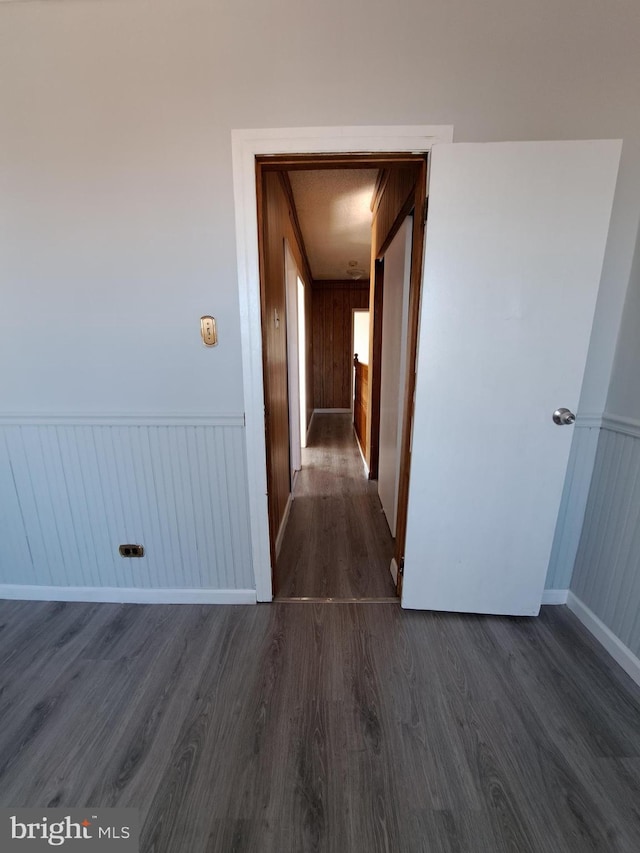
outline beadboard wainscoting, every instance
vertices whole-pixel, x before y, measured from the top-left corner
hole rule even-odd
[[[72,600],[247,602],[256,600],[251,557],[243,415],[215,417],[1,417],[0,428],[0,597],[62,598]],[[117,551],[121,543],[141,543],[146,551],[143,558],[122,558]]]
[[[546,580],[545,589],[555,593],[559,591],[564,593],[564,601],[543,598],[543,603],[565,603],[581,535],[602,420],[601,416],[589,415],[579,415],[574,428],[574,433],[564,486]]]
[[[640,656],[640,422],[604,414],[583,528],[571,583],[571,592],[636,657]]]

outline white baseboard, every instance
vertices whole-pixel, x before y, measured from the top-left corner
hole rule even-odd
[[[614,659],[636,683],[640,685],[640,659],[603,623],[601,619],[569,590],[567,602],[568,607]]]
[[[0,599],[50,601],[119,603],[206,604],[256,604],[256,590],[248,589],[207,589],[157,588],[153,589],[108,587],[78,587],[0,584]]]
[[[544,589],[542,597],[542,605],[566,605],[569,591],[566,589]]]
[[[276,559],[279,555],[286,527],[291,509],[292,501],[292,496],[291,492],[288,496],[287,502],[283,516],[276,539],[275,547]]]

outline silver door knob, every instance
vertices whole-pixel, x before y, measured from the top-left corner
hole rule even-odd
[[[567,408],[558,408],[553,414],[553,420],[555,424],[560,425],[570,425],[574,423],[576,419],[575,415]]]

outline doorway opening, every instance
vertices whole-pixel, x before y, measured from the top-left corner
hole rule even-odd
[[[453,125],[385,126],[355,127],[269,128],[237,129],[232,131],[233,175],[243,374],[246,463],[252,563],[255,580],[256,601],[267,602],[273,600],[273,582],[272,575],[274,538],[271,534],[267,474],[270,452],[267,446],[267,399],[264,378],[263,309],[260,280],[264,260],[257,240],[263,215],[256,159],[289,156],[291,161],[332,156],[335,163],[354,154],[360,157],[381,160],[421,152],[423,158],[438,143],[452,143]],[[396,535],[396,548],[403,538]],[[417,274],[418,291],[421,276]],[[403,429],[403,443],[407,439]]]
[[[401,588],[401,571],[406,519],[418,317],[424,235],[427,159],[425,154],[256,157],[268,513],[272,588],[279,599],[396,600]],[[368,315],[366,338],[362,340],[361,319]]]

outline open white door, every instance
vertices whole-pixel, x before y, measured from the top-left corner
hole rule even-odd
[[[577,409],[608,230],[621,147],[618,141],[438,145],[432,151],[410,485],[402,606],[414,608],[501,614],[538,614],[567,465],[573,426],[556,426],[551,417],[558,407]]]

